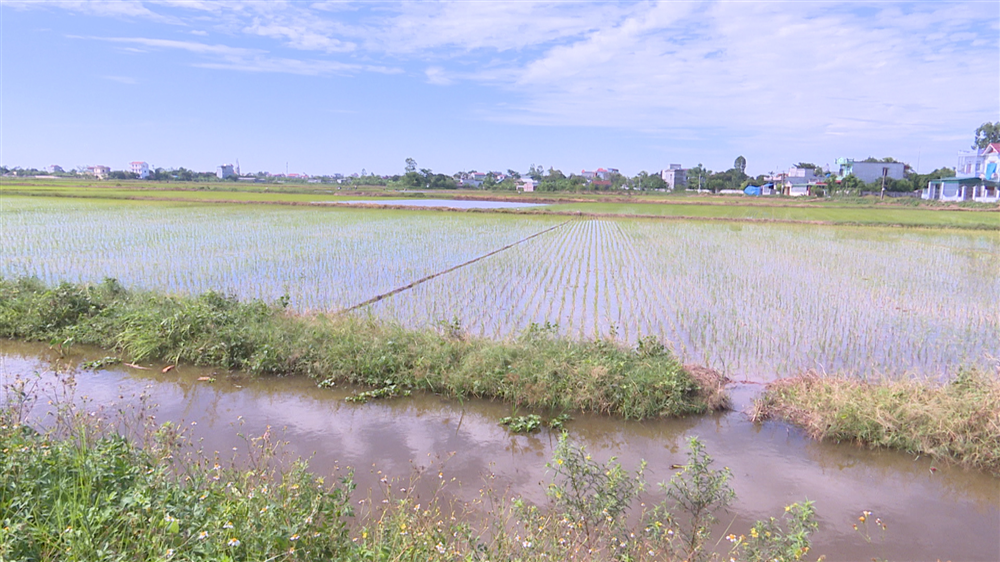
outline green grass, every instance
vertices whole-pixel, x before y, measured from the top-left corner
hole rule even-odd
[[[830,224],[877,226],[893,225],[914,227],[1000,229],[1000,213],[981,211],[949,210],[903,207],[860,207],[854,208],[832,207],[743,205],[736,202],[729,204],[698,205],[665,203],[661,204],[586,203],[558,204],[547,207],[546,212],[578,212],[588,214],[604,214],[620,216],[642,216],[705,219],[720,219],[801,222],[816,222]]]
[[[16,561],[219,560],[343,560],[351,549],[347,523],[353,513],[350,497],[353,486],[350,475],[331,485],[308,471],[306,462],[284,458],[280,445],[266,435],[247,440],[248,454],[238,464],[202,452],[173,424],[155,425],[147,412],[137,411],[110,417],[57,403],[52,430],[42,431],[23,415],[38,398],[20,379],[4,387],[4,405],[0,413],[0,560]],[[137,441],[123,438],[123,426]]]
[[[962,371],[949,382],[939,386],[911,380],[870,382],[842,378],[807,375],[778,380],[770,384],[755,406],[754,419],[779,418],[802,427],[814,438],[856,442],[875,447],[888,447],[947,460],[1000,474],[1000,379],[981,371]]]
[[[514,339],[499,341],[464,337],[460,332],[404,329],[396,325],[356,316],[302,316],[286,313],[280,305],[255,301],[243,302],[214,292],[195,297],[179,297],[127,290],[112,279],[96,286],[64,284],[49,288],[32,279],[0,280],[0,337],[53,342],[61,345],[79,343],[113,349],[134,361],[158,360],[237,369],[256,375],[306,374],[323,387],[345,382],[400,389],[417,389],[454,397],[476,397],[501,400],[517,406],[605,413],[632,419],[695,414],[726,406],[720,377],[696,369],[697,381],[661,344],[646,340],[636,350],[608,340],[580,341],[553,337],[549,331],[534,327]]]
[[[555,193],[541,192],[529,194],[459,190],[445,190],[432,193],[433,198],[471,198],[551,202],[551,206],[533,209],[475,210],[480,212],[530,213],[535,214],[555,213],[725,220],[751,220],[856,225],[869,225],[950,228],[1000,229],[1000,214],[997,205],[962,204],[963,209],[911,199],[883,202],[869,198],[810,199],[728,197],[697,194],[643,194],[630,197],[613,193]],[[405,197],[405,194],[378,187],[356,190],[342,189],[332,184],[307,184],[297,185],[208,183],[100,182],[73,180],[20,180],[0,182],[0,195],[21,195],[115,199],[133,199],[219,203],[279,204],[298,205],[349,200],[383,200],[387,197]]]

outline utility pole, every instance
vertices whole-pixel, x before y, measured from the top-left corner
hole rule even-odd
[[[886,175],[887,176],[889,169],[886,165],[883,168],[880,200],[884,200]]]

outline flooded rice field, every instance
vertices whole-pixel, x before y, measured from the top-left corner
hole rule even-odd
[[[405,480],[416,470],[431,468],[457,481],[446,490],[458,500],[474,500],[489,473],[495,475],[493,485],[536,503],[546,502],[545,485],[551,480],[544,465],[551,457],[557,436],[547,431],[528,436],[512,435],[497,424],[511,407],[483,401],[450,402],[427,393],[393,401],[353,404],[343,401],[352,389],[318,389],[310,379],[250,378],[224,372],[181,366],[163,375],[158,364],[145,371],[122,366],[97,370],[81,370],[79,362],[103,357],[101,350],[76,349],[62,357],[47,346],[0,341],[0,378],[6,386],[17,376],[39,376],[43,381],[72,380],[73,395],[94,407],[136,403],[140,394],[150,396],[158,422],[185,423],[208,451],[241,451],[246,443],[235,434],[259,435],[270,427],[288,441],[293,454],[312,457],[311,470],[324,475],[354,467],[359,499],[378,485],[379,471]],[[723,528],[744,533],[753,520],[778,515],[786,504],[807,499],[815,501],[820,529],[815,535],[811,552],[835,560],[973,560],[994,561],[1000,558],[1000,479],[896,452],[866,450],[852,445],[814,442],[784,423],[751,424],[740,411],[686,419],[633,422],[579,414],[566,426],[572,439],[602,460],[615,454],[627,468],[636,469],[645,458],[649,482],[669,480],[672,464],[685,462],[686,438],[699,436],[717,465],[730,467],[738,500],[721,518]],[[862,510],[870,510],[888,525],[887,533],[868,544],[852,527]],[[733,388],[737,408],[748,405],[758,386],[744,385]],[[213,377],[215,382],[199,381],[200,377]]]
[[[446,323],[471,335],[508,338],[535,324],[553,324],[560,334],[581,338],[612,337],[631,344],[648,335],[659,339],[685,361],[707,365],[738,379],[766,380],[807,370],[865,376],[941,377],[965,366],[993,367],[1000,354],[1000,236],[995,232],[627,219],[601,219],[377,209],[287,207],[45,199],[5,196],[0,234],[0,276],[36,276],[46,282],[96,282],[112,276],[128,287],[189,294],[213,290],[272,301],[285,295],[296,312],[341,311],[443,271],[447,272],[353,312],[418,328]]]
[[[476,209],[506,209],[542,207],[547,204],[501,201],[468,200],[450,199],[370,199],[368,200],[336,200],[336,204],[395,206],[422,208]]]

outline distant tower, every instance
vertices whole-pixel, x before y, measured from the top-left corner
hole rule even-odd
[[[238,158],[236,160],[236,164],[235,175],[239,177],[241,176],[240,170],[240,166]]]

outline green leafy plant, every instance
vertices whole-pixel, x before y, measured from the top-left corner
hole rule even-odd
[[[731,473],[727,468],[716,470],[710,468],[713,460],[705,451],[704,446],[698,438],[692,437],[689,442],[688,462],[666,483],[659,485],[666,494],[666,499],[654,507],[649,515],[647,528],[651,529],[652,534],[666,539],[666,543],[678,558],[691,561],[706,560],[709,554],[704,548],[711,535],[712,525],[717,522],[716,512],[727,507],[735,498],[735,493],[729,484]],[[683,513],[683,518],[678,518],[677,513]]]
[[[532,433],[539,430],[542,426],[542,420],[540,416],[535,414],[518,416],[511,416],[505,417],[500,420],[500,425],[507,427],[512,433]]]
[[[623,533],[625,512],[644,487],[643,473],[645,468],[645,461],[634,474],[622,467],[614,456],[602,464],[594,460],[584,447],[571,444],[567,433],[563,433],[553,454],[553,460],[546,465],[555,473],[547,492],[568,521],[582,529],[588,542],[593,542],[599,529],[605,528]]]
[[[810,549],[809,537],[818,527],[815,517],[814,502],[805,501],[801,503],[795,503],[785,507],[785,513],[781,519],[773,517],[755,523],[751,528],[748,535],[735,536],[731,534],[726,538],[734,544],[733,553],[738,554],[740,558],[749,562],[792,561],[802,560],[808,553]]]
[[[89,361],[85,361],[80,364],[81,369],[92,369],[94,370],[101,369],[107,366],[116,365],[122,362],[120,358],[111,356],[107,356],[100,359]]]
[[[358,393],[344,399],[349,402],[360,403],[365,403],[374,399],[383,399],[410,396],[412,391],[400,388],[398,384],[391,384],[375,389]]]

